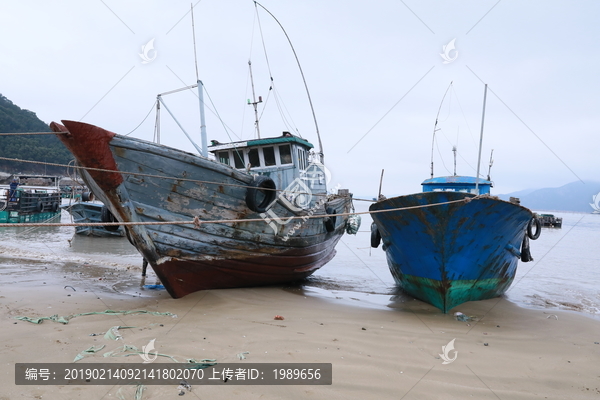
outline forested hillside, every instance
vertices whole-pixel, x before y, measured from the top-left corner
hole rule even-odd
[[[38,135],[10,136],[0,135],[0,157],[15,159],[30,160],[67,165],[73,157],[57,138],[53,135]],[[50,132],[48,125],[39,119],[34,112],[22,109],[0,94],[0,133]],[[0,159],[0,171],[11,173],[41,173],[62,175],[66,172],[64,168],[47,166],[40,164],[33,164]]]

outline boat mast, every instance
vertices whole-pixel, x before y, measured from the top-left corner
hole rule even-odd
[[[248,61],[250,75],[251,85],[252,89],[253,101],[248,100],[248,105],[253,105],[255,116],[255,123],[258,139],[260,139],[259,119],[258,117],[257,104],[262,103],[262,98],[260,95],[258,99],[258,103],[256,100],[255,89],[254,85],[251,65],[251,61]]]
[[[206,128],[205,117],[204,105],[203,90],[203,83],[199,79],[196,46],[195,30],[194,19],[193,4],[191,4],[191,13],[193,37],[193,41],[195,64],[195,69],[197,81],[198,94],[199,100],[200,122],[201,144],[201,153],[203,157],[208,157],[208,144]]]
[[[205,117],[204,105],[203,90],[203,84],[201,80],[198,80],[197,82],[199,101],[200,117],[201,127],[200,125],[201,135],[201,147],[202,151],[201,153],[203,157],[208,157],[208,149],[207,151],[208,144],[206,128]]]
[[[481,158],[482,145],[483,135],[484,124],[485,112],[486,103],[487,89],[487,84],[485,84],[484,92],[483,105],[482,117],[479,148],[478,159],[476,179],[476,185],[475,189],[477,196],[479,193],[479,178]]]

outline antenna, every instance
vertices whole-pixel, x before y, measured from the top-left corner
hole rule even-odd
[[[248,101],[248,105],[253,105],[254,109],[255,117],[255,123],[258,139],[260,139],[260,136],[259,121],[257,109],[257,104],[262,103],[262,98],[260,95],[258,102],[256,100],[255,89],[254,85],[252,72],[251,61],[248,61],[252,91],[253,98],[253,102]]]
[[[455,146],[454,145],[452,150],[454,154],[454,176],[456,176],[456,161],[457,147]]]
[[[493,164],[493,160],[492,155],[493,157],[493,150],[494,152],[493,148],[491,151],[489,165],[488,173],[487,178],[488,181],[491,181],[491,168]]]
[[[435,132],[440,129],[436,129],[437,127],[439,115],[442,106],[445,98],[448,91],[452,85],[453,81],[452,80],[446,91],[444,94],[437,113],[435,122],[434,127],[432,140],[431,161],[431,178],[433,178],[434,174],[434,164],[433,159],[434,155],[435,139]]]

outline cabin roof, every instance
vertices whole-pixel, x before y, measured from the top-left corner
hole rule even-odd
[[[311,143],[297,136],[292,135],[289,133],[285,132],[282,136],[278,137],[259,139],[226,143],[219,143],[213,140],[213,145],[209,146],[209,151],[214,152],[227,149],[250,147],[274,144],[291,143],[295,143],[301,145],[310,149],[314,147]]]
[[[444,177],[439,177],[428,179],[422,182],[422,185],[476,185],[476,177],[466,176],[448,176]],[[492,182],[485,179],[479,178],[479,185],[487,185],[491,186]]]

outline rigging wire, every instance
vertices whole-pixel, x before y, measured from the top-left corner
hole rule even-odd
[[[256,20],[258,23],[259,31],[264,55],[268,70],[271,83],[269,91],[273,91],[273,97],[281,118],[282,122],[288,131],[298,132],[298,129],[294,127],[296,126],[291,117],[291,115],[283,103],[283,100],[279,94],[276,88],[275,83],[270,65],[261,23],[260,18],[256,4],[259,4],[255,2],[256,16]],[[266,107],[266,103],[262,110],[261,117],[264,112]],[[293,122],[289,123],[288,118]],[[286,110],[287,112],[287,118],[286,115]]]
[[[448,92],[452,85],[452,80],[450,84],[448,87],[445,92],[437,112],[434,127],[432,138],[431,162],[431,178],[433,178],[434,174],[434,146],[436,142],[435,139],[435,135],[438,122],[439,115],[445,98]],[[439,153],[439,149],[438,147],[438,151]],[[443,158],[442,161],[443,163]]]
[[[139,128],[145,121],[154,109],[156,102],[154,102],[151,108],[144,118],[143,119],[133,130],[123,136],[128,136]]]
[[[254,1],[257,14],[258,14],[258,10],[257,6],[259,6],[267,12],[277,23],[280,27],[284,33],[292,50],[302,78],[304,84],[312,114],[319,146],[319,154],[321,163],[325,165],[324,160],[323,148],[321,139],[317,120],[312,101],[306,80],[300,63],[297,54],[293,45],[287,33],[287,32],[277,18],[266,8],[256,1]]]
[[[457,102],[461,111],[461,113],[466,124],[471,138],[472,140],[473,145],[477,148],[477,144],[474,138],[472,131],[470,127],[467,119],[460,102],[457,94],[453,86],[452,90],[455,95]]]

